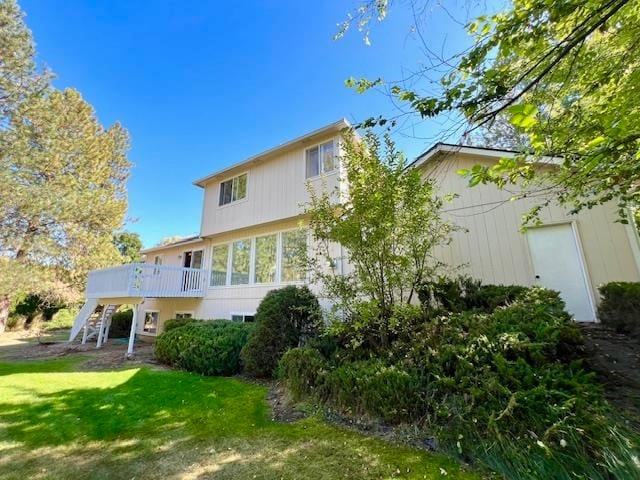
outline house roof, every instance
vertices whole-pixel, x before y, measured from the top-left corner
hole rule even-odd
[[[291,148],[309,143],[313,138],[340,131],[351,126],[346,119],[343,118],[337,121],[283,143],[237,163],[199,179],[192,183],[195,185],[204,188],[207,182],[219,177],[223,177],[232,171],[240,167],[258,163],[270,157],[275,154],[280,153]]]
[[[204,239],[198,235],[184,238],[167,244],[161,245],[156,246],[141,250],[141,253],[144,254],[152,252],[166,249],[171,248],[176,246],[187,245],[192,243],[196,243]]]
[[[440,154],[452,154],[456,153],[497,158],[512,158],[523,153],[515,150],[464,145],[439,142],[418,156],[408,167],[420,167],[428,162]],[[543,156],[545,157],[530,157],[531,163],[557,165],[562,161],[562,157]]]

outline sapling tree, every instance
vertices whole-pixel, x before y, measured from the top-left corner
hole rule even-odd
[[[345,134],[342,149],[340,175],[349,188],[315,189],[310,186],[310,200],[306,207],[313,247],[307,256],[312,279],[322,285],[327,296],[336,302],[336,306],[346,319],[355,317],[365,301],[376,311],[370,314],[378,321],[387,322],[397,307],[409,304],[416,299],[416,289],[425,281],[432,278],[441,265],[434,255],[435,248],[448,243],[452,226],[441,218],[440,213],[443,201],[438,195],[433,181],[424,179],[419,170],[407,167],[403,154],[397,150],[389,136],[379,137],[368,130],[361,139],[350,132]]]

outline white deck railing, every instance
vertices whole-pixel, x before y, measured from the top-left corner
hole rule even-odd
[[[200,269],[164,266],[142,263],[133,263],[121,266],[91,271],[88,276],[86,292],[86,298],[145,297],[149,298],[178,297],[200,297],[204,296],[208,279],[208,270]]]

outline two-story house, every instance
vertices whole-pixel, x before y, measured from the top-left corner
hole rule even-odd
[[[305,284],[307,280],[297,261],[301,246],[310,246],[308,233],[304,228],[303,204],[308,201],[308,187],[337,189],[348,196],[339,159],[341,132],[350,125],[340,120],[197,180],[193,183],[204,190],[200,235],[171,244],[145,250],[145,262],[90,272],[86,291],[87,302],[79,314],[70,339],[81,331],[98,305],[105,306],[98,320],[98,347],[108,335],[109,318],[116,305],[135,304],[130,352],[134,335],[152,337],[161,332],[165,320],[180,317],[252,321],[258,305],[268,291],[289,284]],[[424,176],[436,179],[442,193],[456,193],[455,201],[445,206],[443,214],[462,228],[455,233],[452,243],[438,252],[441,259],[462,272],[489,283],[533,285],[540,284],[560,291],[576,320],[596,321],[597,285],[611,281],[640,281],[640,249],[636,229],[616,222],[614,206],[601,206],[572,216],[559,207],[547,207],[542,214],[543,226],[520,232],[521,216],[540,198],[527,198],[511,201],[512,194],[489,185],[470,188],[457,171],[478,164],[490,164],[514,152],[444,144],[437,144],[418,158],[410,168],[420,168]],[[336,251],[336,258],[345,270],[344,252]],[[85,327],[84,342],[90,328]]]

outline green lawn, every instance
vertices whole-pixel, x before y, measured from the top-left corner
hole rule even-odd
[[[33,479],[46,478],[139,479],[152,478],[198,479],[213,478],[259,479],[416,478],[479,479],[478,475],[463,471],[449,458],[396,446],[328,425],[315,417],[287,425],[270,421],[263,387],[250,385],[234,379],[202,377],[186,373],[139,368],[105,371],[83,371],[80,367],[83,357],[68,357],[62,360],[15,363],[0,363],[0,478]]]

